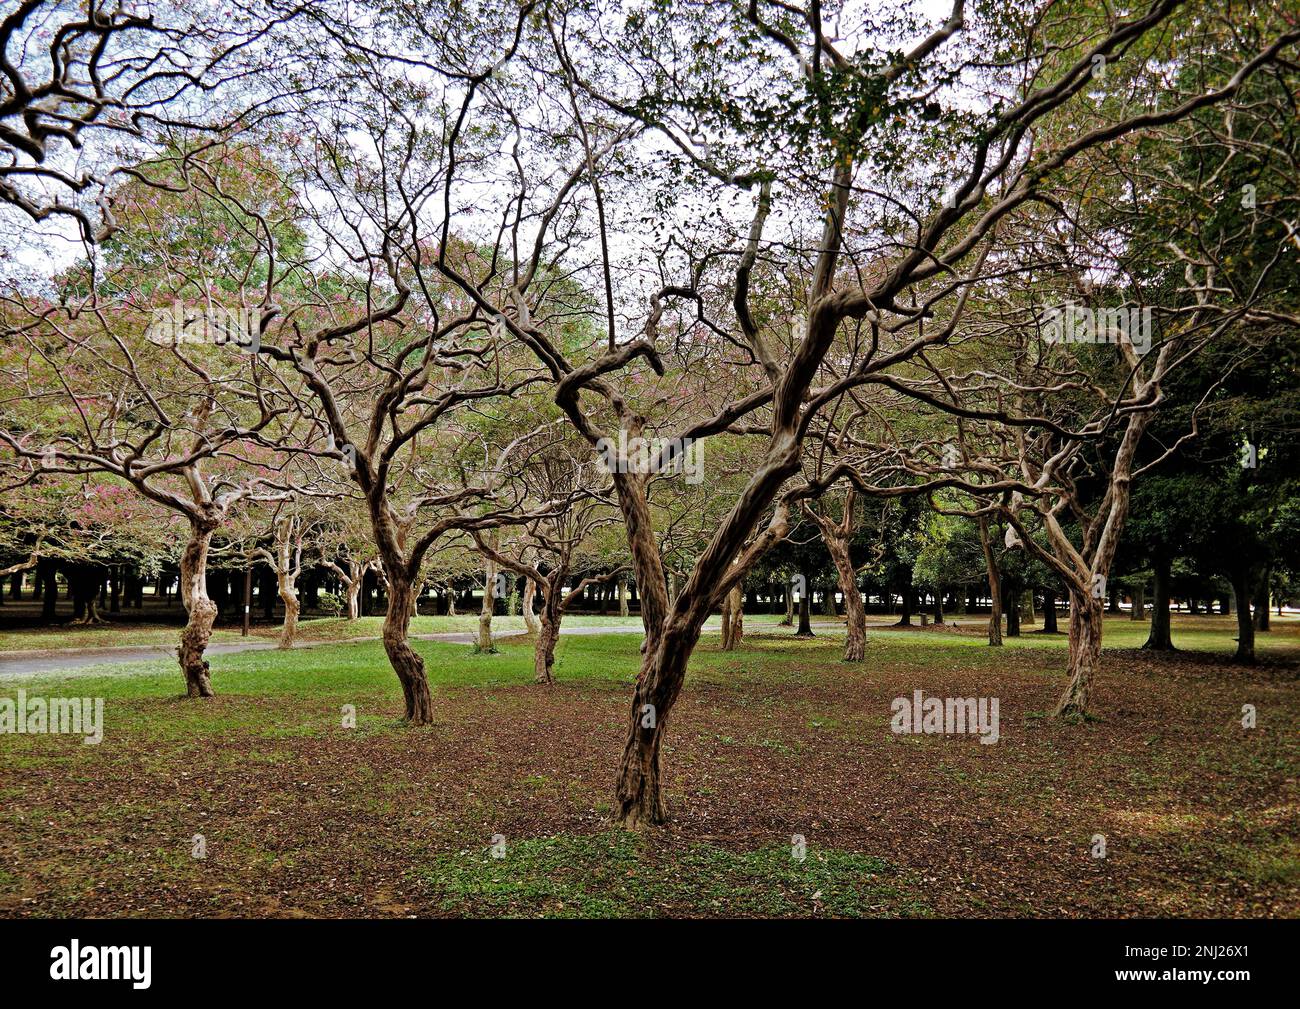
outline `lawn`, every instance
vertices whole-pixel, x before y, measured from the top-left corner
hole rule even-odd
[[[835,633],[794,641],[788,629],[754,623],[741,650],[725,653],[705,634],[663,751],[671,825],[629,836],[609,824],[610,798],[638,657],[637,635],[575,636],[560,640],[554,688],[533,686],[529,643],[505,638],[498,656],[476,656],[463,644],[418,641],[435,688],[436,723],[415,731],[400,725],[400,691],[378,643],[330,644],[291,653],[269,651],[213,656],[215,700],[181,700],[174,662],[157,661],[0,683],[0,695],[104,697],[104,741],[96,747],[69,736],[0,734],[0,915],[691,916],[1300,915],[1300,686],[1300,626],[1288,619],[1260,638],[1262,662],[1252,669],[1230,665],[1231,620],[1181,617],[1174,621],[1181,654],[1157,657],[1137,650],[1146,627],[1111,618],[1094,722],[1066,726],[1046,717],[1063,684],[1064,636],[1026,635],[998,651],[982,645],[973,617],[960,630],[871,630],[865,663],[845,665]],[[970,736],[892,734],[891,701],[920,689],[929,695],[999,697],[1000,741],[986,747]],[[1255,705],[1257,728],[1240,726],[1242,705]],[[343,727],[345,706],[356,708],[356,728]],[[192,857],[199,834],[207,857]]]

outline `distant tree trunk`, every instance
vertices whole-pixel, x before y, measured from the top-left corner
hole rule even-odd
[[[1114,615],[1121,613],[1120,598],[1121,593],[1118,586],[1112,585],[1109,590],[1108,597],[1108,604],[1106,608],[1107,613]]]
[[[55,564],[51,561],[42,561],[38,569],[38,574],[40,575],[43,595],[42,600],[42,618],[48,622],[56,617],[58,593]]]
[[[743,620],[744,598],[743,589],[738,585],[729,592],[725,598],[722,609],[722,651],[734,651],[740,644],[743,638]]]
[[[805,591],[801,593],[798,606],[799,610],[799,622],[795,637],[814,637],[810,624],[810,616],[809,593]]]
[[[792,626],[794,622],[795,603],[791,589],[787,586],[781,591],[784,597],[785,613],[784,619],[780,623],[781,626]]]
[[[1139,581],[1134,585],[1131,595],[1132,602],[1130,616],[1131,621],[1139,622],[1146,620],[1145,593],[1145,584]]]
[[[478,623],[478,636],[475,648],[476,653],[491,654],[496,653],[491,634],[491,625],[495,604],[496,565],[489,559],[484,560],[484,583],[482,603]]]
[[[619,608],[619,617],[624,618],[629,617],[628,593],[628,580],[626,575],[619,577],[617,589]]]
[[[360,598],[365,579],[365,571],[353,573],[351,578],[346,584],[347,610],[349,621],[358,620],[360,615]]]
[[[1015,582],[1010,579],[1005,579],[1002,586],[1004,597],[1006,601],[1005,613],[1006,619],[1006,633],[1008,637],[1020,637],[1020,598],[1021,594]]]
[[[1033,588],[1026,588],[1021,595],[1022,602],[1022,606],[1020,619],[1022,624],[1035,624],[1034,593]]]
[[[943,597],[943,588],[936,588],[933,599],[933,620],[936,625],[942,625],[944,622]]]
[[[1153,559],[1153,600],[1151,610],[1149,636],[1143,648],[1150,650],[1171,651],[1175,650],[1171,640],[1170,597],[1170,584],[1171,562],[1168,556],[1158,553]]]
[[[1259,580],[1254,599],[1254,624],[1256,631],[1266,632],[1270,631],[1270,590],[1272,567],[1271,563],[1265,565]]]
[[[985,560],[991,601],[991,614],[988,629],[988,642],[990,646],[1002,646],[1002,626],[1001,579],[991,541],[988,518],[981,515],[979,519],[979,533]]]
[[[1068,669],[1069,681],[1054,713],[1056,716],[1081,717],[1087,713],[1094,676],[1100,655],[1102,639],[1103,605],[1102,600],[1070,588],[1070,645]]]
[[[190,537],[184,549],[180,564],[180,591],[182,602],[188,612],[188,620],[178,647],[178,658],[184,676],[188,697],[214,697],[211,682],[209,665],[204,656],[218,613],[218,606],[208,597],[206,588],[207,560],[213,533],[217,525],[215,521],[191,518]]]
[[[1043,593],[1043,626],[1040,632],[1053,634],[1058,633],[1057,616],[1057,601],[1055,591],[1045,589]]]
[[[1238,635],[1237,640],[1238,646],[1233,660],[1245,664],[1252,665],[1256,663],[1255,648],[1255,629],[1250,607],[1251,589],[1251,581],[1248,569],[1243,567],[1235,570],[1232,575],[1232,585],[1236,600],[1236,610]]]

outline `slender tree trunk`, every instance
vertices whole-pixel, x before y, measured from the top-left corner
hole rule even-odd
[[[1237,640],[1238,644],[1234,660],[1241,663],[1252,665],[1256,663],[1255,648],[1255,628],[1250,606],[1251,592],[1251,579],[1247,569],[1242,568],[1233,572],[1232,585],[1236,598],[1236,611],[1238,635]]]
[[[810,614],[809,593],[805,591],[801,593],[798,606],[799,612],[799,622],[795,637],[814,637],[810,624]]]
[[[478,636],[475,651],[484,654],[496,654],[491,634],[491,625],[495,604],[495,587],[496,565],[490,560],[484,560],[484,583],[482,603],[478,623]]]
[[[1171,640],[1170,597],[1170,583],[1171,561],[1167,556],[1157,555],[1153,560],[1153,600],[1151,610],[1149,636],[1143,648],[1150,650],[1169,651],[1175,650]]]
[[[300,608],[296,586],[296,578],[293,574],[281,573],[277,578],[279,595],[284,607],[284,615],[282,628],[277,647],[282,650],[291,649],[296,638],[296,632]]]
[[[792,589],[788,586],[783,589],[785,612],[784,618],[781,622],[781,626],[792,626],[794,621],[795,604]]]
[[[1103,600],[1095,599],[1088,593],[1071,588],[1070,597],[1068,683],[1054,713],[1058,717],[1081,717],[1087,714],[1093,682],[1101,651],[1103,619]]]
[[[209,697],[214,695],[211,683],[209,665],[204,656],[218,613],[218,606],[208,597],[206,583],[208,553],[216,522],[191,520],[191,532],[180,561],[180,594],[188,614],[188,622],[182,633],[178,649],[178,657],[189,697]]]
[[[628,594],[628,580],[626,576],[622,576],[618,581],[618,590],[619,616],[626,619],[629,615]]]
[[[533,607],[536,590],[536,585],[531,578],[525,578],[522,599],[522,613],[526,627],[530,634],[537,636],[541,631],[541,625]]]
[[[990,537],[988,519],[982,516],[979,520],[979,532],[986,565],[991,603],[991,613],[988,629],[988,642],[990,646],[1002,646],[1002,625],[1001,580]]]

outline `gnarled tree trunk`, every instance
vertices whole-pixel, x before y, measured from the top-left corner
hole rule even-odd
[[[1056,716],[1081,717],[1087,714],[1093,681],[1101,650],[1102,640],[1103,600],[1070,589],[1069,680],[1066,688],[1054,712]]]
[[[556,646],[559,634],[562,612],[558,597],[562,580],[557,578],[551,581],[546,591],[540,619],[540,624],[535,643],[534,657],[535,663],[535,684],[550,684],[554,682],[553,669]]]
[[[180,590],[182,601],[188,613],[188,622],[182,633],[177,653],[189,697],[209,697],[214,695],[211,683],[209,665],[204,656],[218,613],[218,607],[208,596],[206,586],[206,566],[212,535],[216,527],[216,521],[191,519],[191,532],[180,561]]]
[[[405,704],[405,718],[411,725],[423,725],[432,723],[432,698],[427,679],[423,659],[411,646],[408,639],[410,623],[415,610],[418,587],[390,573],[388,579],[387,608],[382,635],[386,653],[403,689]]]
[[[857,581],[857,574],[852,564],[847,538],[834,534],[827,535],[823,525],[823,540],[829,551],[836,568],[840,590],[845,600],[846,628],[847,635],[843,662],[860,662],[864,660],[866,641],[866,615]]]

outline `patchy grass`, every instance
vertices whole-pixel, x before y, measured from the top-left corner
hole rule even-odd
[[[415,730],[400,725],[400,691],[378,643],[338,644],[290,653],[263,651],[212,657],[217,699],[181,699],[179,674],[168,660],[4,682],[0,694],[104,697],[106,739],[97,747],[66,736],[0,735],[0,915],[496,915],[533,916],[1300,915],[1300,688],[1295,624],[1280,624],[1257,668],[1227,665],[1231,626],[1198,627],[1175,623],[1175,638],[1202,646],[1169,657],[1110,647],[1096,690],[1097,721],[1069,727],[1046,717],[1063,685],[1064,639],[1023,638],[998,651],[958,632],[872,630],[864,664],[844,665],[835,633],[796,642],[787,629],[751,627],[741,650],[723,653],[714,634],[702,640],[664,746],[665,789],[673,820],[668,827],[628,836],[609,825],[610,795],[639,659],[637,635],[573,636],[559,642],[555,688],[534,687],[529,643],[505,639],[497,656],[475,656],[468,645],[419,641],[435,692],[435,725]],[[935,696],[999,697],[1001,742],[987,747],[970,737],[892,734],[889,703],[916,688]],[[1115,619],[1106,625],[1109,644],[1137,637]],[[1246,703],[1256,705],[1258,728],[1243,730],[1239,714]],[[357,729],[342,727],[343,705],[357,709]],[[1107,858],[1091,857],[1096,834],[1106,836]],[[497,833],[507,842],[503,860],[488,851]],[[792,857],[794,834],[806,839],[806,859]],[[196,834],[204,836],[207,858],[191,857]]]

